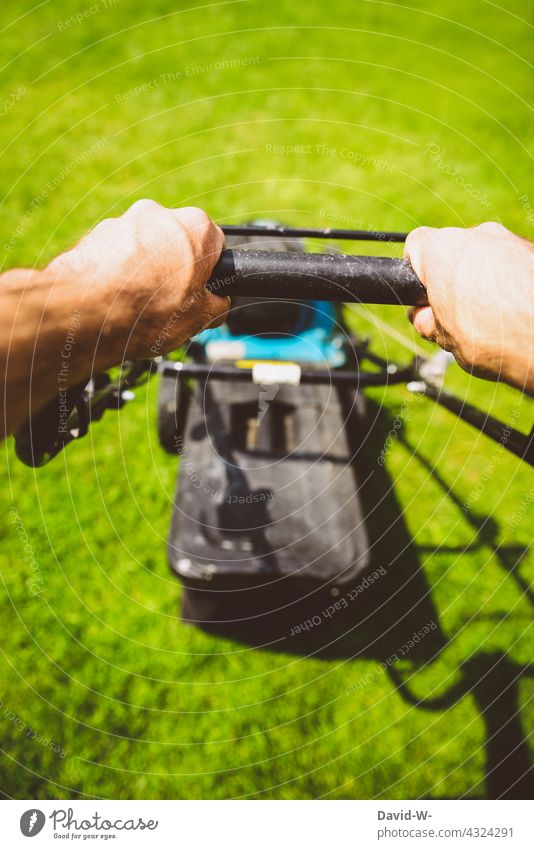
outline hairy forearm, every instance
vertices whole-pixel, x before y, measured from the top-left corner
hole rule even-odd
[[[223,323],[228,310],[228,300],[208,291],[205,285],[225,243],[222,231],[198,208],[166,209],[153,201],[141,200],[132,205],[122,217],[103,220],[73,248],[58,257],[43,271],[15,270],[0,275],[0,359],[3,405],[0,438],[14,431],[54,396],[63,397],[66,390],[87,379],[94,373],[128,360],[152,356],[155,341],[161,354],[174,349],[205,327]],[[162,344],[161,328],[167,327],[170,317],[172,321]]]
[[[127,341],[130,316],[116,312],[90,289],[65,278],[59,279],[49,271],[12,270],[0,276],[0,359],[3,407],[1,437],[12,433],[51,398],[89,377],[92,372],[107,368],[121,360]]]

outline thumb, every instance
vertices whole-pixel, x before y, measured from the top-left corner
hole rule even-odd
[[[205,328],[215,328],[221,325],[226,321],[231,305],[231,300],[229,296],[222,296],[216,295],[206,290],[206,295],[204,312]]]
[[[428,305],[423,307],[414,307],[409,312],[409,318],[414,327],[421,337],[432,342],[438,342],[440,336],[432,308]]]

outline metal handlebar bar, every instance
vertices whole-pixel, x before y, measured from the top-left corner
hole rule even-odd
[[[264,299],[315,300],[422,306],[428,304],[425,288],[407,261],[385,257],[311,253],[243,250],[224,250],[207,285],[215,294]],[[15,437],[17,455],[27,465],[40,466],[57,454],[68,443],[86,432],[90,422],[101,417],[109,407],[120,408],[127,399],[123,390],[135,385],[139,377],[155,370],[156,364],[151,360],[132,364],[129,371],[113,384],[105,374],[105,384],[84,391],[83,384],[70,389],[68,405],[72,413],[67,423],[61,421],[57,396],[18,431]],[[372,372],[336,373],[336,381],[360,386],[409,381],[408,388],[427,395],[479,429],[534,466],[534,429],[529,436],[509,428],[478,410],[430,384],[410,366],[393,374],[390,366],[386,372],[377,374]],[[172,373],[206,378],[215,376],[211,367],[203,372],[197,367],[170,362],[161,364]],[[217,378],[250,379],[238,369],[228,374],[219,366]],[[303,382],[331,381],[330,375],[305,372]],[[399,237],[404,234],[384,234]]]
[[[424,305],[428,303],[425,289],[408,261],[384,257],[310,253],[224,250],[207,285],[214,294],[275,299],[317,300],[378,304]]]

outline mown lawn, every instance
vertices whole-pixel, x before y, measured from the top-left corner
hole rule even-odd
[[[8,441],[3,462],[1,574],[1,791],[8,797],[229,798],[479,797],[524,792],[534,681],[527,667],[531,659],[534,481],[531,470],[444,411],[414,400],[402,389],[369,392],[371,416],[380,411],[378,432],[366,455],[371,464],[396,415],[404,421],[373,494],[382,507],[370,510],[369,523],[375,561],[400,570],[405,588],[400,607],[393,596],[380,621],[386,637],[364,631],[357,657],[328,660],[259,650],[207,636],[178,620],[180,587],[167,569],[165,547],[177,466],[157,445],[154,423],[157,386],[153,383],[120,415],[109,414],[83,442],[37,473],[19,465]],[[294,223],[408,230],[418,225],[470,225],[493,218],[532,238],[532,32],[525,4],[512,0],[504,9],[483,0],[415,0],[409,5],[367,0],[188,3],[72,3],[56,0],[38,6],[17,0],[2,8],[0,245],[4,267],[42,264],[103,217],[120,213],[135,199],[148,195],[167,205],[201,204],[221,223],[270,216]],[[373,349],[393,358],[409,358],[406,345],[420,344],[398,308],[360,308],[348,316],[358,331],[373,336]],[[533,404],[511,390],[470,379],[454,367],[448,383],[472,400],[526,430],[533,420]],[[396,636],[425,625],[427,612],[440,635],[384,673],[379,663],[400,648]],[[37,569],[41,592],[35,596],[27,583]],[[365,593],[354,618],[365,616]],[[407,625],[388,633],[388,622]]]

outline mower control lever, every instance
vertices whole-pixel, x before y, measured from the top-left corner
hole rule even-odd
[[[225,250],[216,265],[207,286],[216,294],[274,299],[317,300],[379,304],[424,305],[428,303],[425,290],[408,261],[385,257],[311,253]]]

